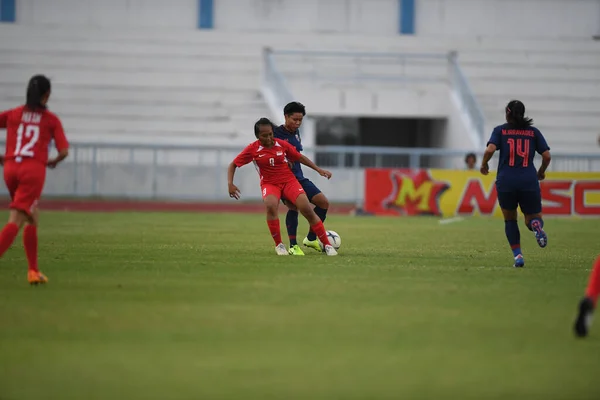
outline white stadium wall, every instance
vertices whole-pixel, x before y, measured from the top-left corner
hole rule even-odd
[[[16,0],[16,19],[19,24],[72,26],[81,26],[105,28],[150,28],[154,27],[163,28],[192,30],[197,28],[197,0],[58,0]]]
[[[16,22],[22,24],[105,27],[143,28],[196,29],[199,25],[200,3],[211,3],[209,26],[221,31],[234,32],[339,33],[370,35],[395,35],[399,34],[403,10],[400,0],[213,0],[206,1],[186,0],[16,0]],[[424,36],[485,36],[515,38],[554,38],[589,37],[600,34],[600,0],[415,0],[414,25],[416,35]]]
[[[350,33],[393,35],[398,33],[399,2],[395,0],[295,0],[215,0],[215,29],[227,31],[268,31],[291,32]]]
[[[600,1],[596,0],[418,0],[415,25],[417,34],[427,36],[490,36],[512,38],[546,38],[589,37],[600,34]]]

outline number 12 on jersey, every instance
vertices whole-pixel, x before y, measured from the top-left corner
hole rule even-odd
[[[14,156],[19,157],[33,157],[34,155],[33,149],[39,138],[40,134],[40,129],[38,125],[24,124],[20,124],[20,125],[17,131],[17,141],[15,149]]]
[[[522,166],[527,168],[529,160],[530,140],[526,139],[519,138],[515,140],[514,138],[508,138],[507,141],[510,148],[509,161],[509,166],[515,166],[515,157],[518,156],[523,159]]]

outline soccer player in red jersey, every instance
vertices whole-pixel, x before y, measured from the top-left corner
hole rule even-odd
[[[266,118],[262,118],[254,125],[254,130],[257,140],[248,145],[233,161],[228,167],[228,189],[231,198],[239,199],[241,193],[233,181],[236,169],[253,161],[259,171],[263,201],[266,207],[268,226],[276,245],[275,251],[279,255],[285,255],[289,254],[281,239],[278,205],[282,195],[294,204],[298,210],[308,221],[311,227],[325,247],[325,251],[328,256],[334,256],[338,253],[330,244],[323,223],[311,206],[307,196],[289,166],[288,162],[299,162],[311,168],[326,178],[331,178],[331,173],[318,167],[309,159],[297,151],[295,147],[283,140],[274,138],[272,122]]]
[[[4,179],[11,197],[9,221],[0,232],[0,257],[4,254],[14,241],[20,229],[24,224],[23,242],[28,264],[28,281],[32,284],[46,283],[48,279],[38,270],[38,241],[37,230],[39,213],[37,204],[43,189],[47,167],[53,169],[68,156],[68,143],[60,120],[56,115],[47,110],[46,106],[51,92],[51,83],[44,75],[36,75],[31,78],[28,85],[25,105],[0,113],[0,129],[6,128],[7,136],[5,154],[0,157],[0,164],[4,166]],[[58,153],[57,157],[49,160],[48,149],[53,139]]]
[[[574,327],[575,334],[580,337],[584,337],[587,336],[591,323],[592,318],[591,318],[597,303],[600,292],[600,256],[598,256],[595,261],[592,271],[590,275],[585,295],[580,301],[579,306],[578,315]]]

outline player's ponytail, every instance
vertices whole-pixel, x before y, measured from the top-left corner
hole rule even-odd
[[[525,128],[529,127],[533,125],[533,121],[531,118],[525,117],[525,106],[521,101],[517,100],[513,100],[508,103],[505,110],[508,123],[514,124],[516,128]]]
[[[40,109],[40,108],[44,110],[45,106],[42,102],[43,98],[50,92],[51,86],[50,80],[46,77],[42,75],[36,75],[31,78],[28,84],[26,96],[26,104],[29,109],[33,110]]]

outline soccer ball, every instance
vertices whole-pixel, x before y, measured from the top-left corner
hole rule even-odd
[[[341,238],[337,232],[328,229],[327,234],[328,238],[331,245],[337,250],[340,248],[341,242]],[[319,239],[319,243],[320,245],[322,250],[324,250],[324,246]]]

